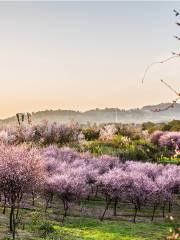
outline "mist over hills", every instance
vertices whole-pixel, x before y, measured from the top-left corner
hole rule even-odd
[[[63,123],[67,123],[71,121],[82,123],[88,123],[86,122],[95,123],[107,123],[111,122],[132,123],[140,123],[149,121],[156,122],[166,122],[170,121],[174,119],[180,119],[180,104],[177,103],[174,108],[170,108],[168,111],[154,112],[150,111],[153,109],[166,107],[170,103],[163,103],[156,105],[150,105],[140,108],[125,110],[124,109],[112,108],[98,109],[98,108],[90,110],[84,112],[69,110],[49,110],[34,112],[32,114],[32,122],[39,122],[43,120],[47,120],[51,122]],[[16,116],[12,116],[12,117],[0,120],[0,125],[12,124],[16,122]]]

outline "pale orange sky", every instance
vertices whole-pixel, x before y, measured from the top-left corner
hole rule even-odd
[[[0,29],[1,33],[0,44],[0,118],[11,116],[17,112],[34,111],[49,109],[67,109],[84,110],[92,108],[116,107],[123,108],[129,108],[140,107],[144,105],[170,101],[175,98],[172,92],[160,83],[160,78],[165,79],[176,88],[180,89],[179,79],[180,75],[180,58],[163,65],[154,66],[148,74],[144,85],[141,84],[141,79],[146,66],[153,61],[160,60],[171,55],[171,51],[178,51],[180,44],[172,37],[180,32],[174,23],[176,19],[171,12],[173,8],[180,9],[180,3],[176,2],[78,2],[56,2],[6,3],[0,2]]]

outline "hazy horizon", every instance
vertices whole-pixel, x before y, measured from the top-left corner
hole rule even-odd
[[[0,48],[1,53],[0,62],[1,69],[0,74],[1,89],[0,100],[0,119],[11,116],[18,112],[32,112],[48,109],[67,109],[84,111],[89,109],[110,107],[130,109],[164,102],[171,102],[176,96],[159,82],[161,78],[167,80],[174,88],[179,89],[180,63],[179,59],[175,59],[165,64],[154,66],[147,76],[144,85],[140,84],[145,69],[151,62],[171,56],[171,51],[179,51],[179,42],[172,36],[180,35],[178,27],[174,24],[177,20],[171,11],[175,8],[180,11],[180,2],[0,2],[0,25],[1,29]]]
[[[40,112],[53,111],[70,111],[82,113],[85,113],[89,111],[100,110],[113,110],[118,109],[120,111],[128,111],[126,112],[133,110],[139,109],[140,110],[145,107],[150,107],[162,105],[166,104],[170,104],[168,102],[164,103],[159,103],[151,105],[146,105],[139,107],[128,108],[124,108],[106,107],[100,108],[96,107],[92,108],[88,108],[83,110],[75,109],[71,109],[59,108],[39,109],[35,111],[31,111],[28,113],[35,114],[36,114]],[[0,118],[0,120],[5,120],[14,117],[16,117],[16,113],[22,113],[26,114],[28,112],[17,112],[13,114]],[[162,113],[156,113],[157,117],[159,114],[159,119],[161,119],[162,115]],[[173,116],[175,120],[178,117]],[[153,112],[149,111],[147,112],[151,113]],[[180,105],[180,103],[175,103],[178,104]],[[168,110],[167,113],[166,111],[167,115],[168,115]],[[174,110],[176,109],[175,107]]]

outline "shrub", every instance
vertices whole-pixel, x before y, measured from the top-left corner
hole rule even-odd
[[[48,235],[53,233],[56,232],[56,231],[53,225],[48,222],[44,222],[39,226],[39,230],[43,232],[42,235],[43,237],[47,237]]]
[[[88,128],[86,128],[82,130],[82,132],[84,135],[86,140],[88,141],[97,140],[99,138],[100,134],[100,130],[96,128],[90,127]]]

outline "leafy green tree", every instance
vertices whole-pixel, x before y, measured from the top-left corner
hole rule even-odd
[[[162,127],[162,131],[180,131],[180,120],[174,120],[166,124]]]

